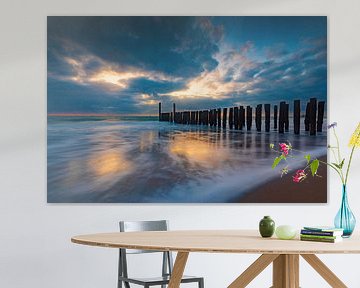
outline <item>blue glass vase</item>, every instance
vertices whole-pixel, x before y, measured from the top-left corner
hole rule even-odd
[[[336,228],[341,228],[344,230],[343,233],[343,238],[347,238],[351,236],[354,230],[356,224],[356,220],[354,215],[351,210],[348,203],[347,190],[347,189],[346,185],[343,185],[342,192],[342,199],[341,206],[335,218],[334,223]]]

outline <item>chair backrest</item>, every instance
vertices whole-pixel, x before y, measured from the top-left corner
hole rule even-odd
[[[131,249],[119,249],[119,276],[123,276],[128,277],[127,266],[127,259],[126,255],[129,254],[152,253],[159,253],[159,252],[163,253],[162,274],[163,276],[168,275],[172,273],[173,261],[171,253],[168,251],[165,252],[157,251],[141,250]],[[129,232],[152,231],[166,231],[169,229],[168,220],[159,220],[157,221],[119,221],[120,228],[120,232]],[[127,282],[126,287],[130,287]]]
[[[169,229],[169,225],[167,220],[157,220],[155,221],[121,221],[119,222],[120,228],[120,232],[132,232],[151,231],[166,231]],[[160,251],[158,251],[142,250],[130,249],[126,249],[126,254],[130,254],[151,253],[155,253]]]
[[[154,221],[121,221],[119,222],[120,226],[120,231],[122,232],[126,232],[147,231],[167,231],[169,226],[167,220],[156,220]]]

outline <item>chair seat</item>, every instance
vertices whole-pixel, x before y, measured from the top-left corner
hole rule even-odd
[[[133,278],[119,277],[119,280],[140,285],[148,284],[149,285],[155,285],[168,284],[170,280],[170,276],[165,276],[161,277],[157,277],[141,278],[131,277]],[[185,274],[182,278],[181,283],[185,283],[201,281],[202,277],[188,276],[186,276]]]

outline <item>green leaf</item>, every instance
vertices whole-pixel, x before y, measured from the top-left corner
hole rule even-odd
[[[278,165],[281,161],[283,158],[282,156],[278,156],[280,157],[276,157],[274,160],[273,164],[272,165],[272,169],[273,169],[278,166]]]
[[[344,158],[340,164],[338,164],[334,162],[330,163],[340,170],[343,168],[344,163],[345,159]]]
[[[311,169],[312,176],[315,176],[317,172],[319,165],[319,160],[316,159],[312,161],[310,165],[310,169]]]
[[[274,144],[272,143],[269,145],[271,150],[272,149],[274,148]]]
[[[311,155],[309,154],[308,154],[303,157],[307,160],[307,164],[309,164],[311,160]]]
[[[340,168],[340,167],[337,163],[333,162],[331,164],[338,168],[339,170]]]
[[[342,169],[345,161],[345,159],[343,159],[339,166],[340,169]]]

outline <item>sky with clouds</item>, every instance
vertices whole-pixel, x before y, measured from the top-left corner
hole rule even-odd
[[[158,102],[162,102],[165,110],[170,110],[174,101],[179,109],[198,109],[228,107],[238,105],[275,104],[283,100],[288,101],[299,99],[307,100],[312,96],[325,101],[327,93],[327,17],[87,17],[81,16],[74,17],[50,16],[48,20],[47,33],[48,41],[47,45],[48,75],[47,86],[48,113],[157,114]]]

